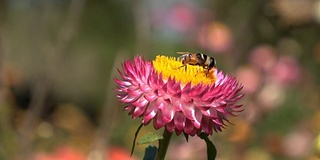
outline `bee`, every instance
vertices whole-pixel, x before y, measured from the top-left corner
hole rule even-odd
[[[183,54],[182,56],[178,57],[178,60],[182,60],[182,63],[184,65],[180,67],[186,67],[187,64],[192,65],[197,65],[202,66],[206,71],[206,75],[211,69],[216,67],[216,62],[214,58],[201,53],[182,52],[181,52],[176,52],[179,54]]]

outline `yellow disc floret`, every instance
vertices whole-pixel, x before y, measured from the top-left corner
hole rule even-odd
[[[177,82],[180,81],[182,85],[183,84],[187,84],[187,83],[191,82],[192,85],[196,85],[201,83],[204,85],[209,85],[214,84],[216,80],[216,76],[214,70],[214,68],[208,71],[201,66],[197,65],[192,65],[186,64],[188,65],[183,65],[181,61],[177,60],[177,58],[175,57],[159,56],[158,55],[154,61],[153,59],[153,65],[155,69],[160,75],[161,72],[164,79],[168,79],[169,77],[174,78]]]

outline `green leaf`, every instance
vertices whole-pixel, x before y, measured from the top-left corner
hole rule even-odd
[[[164,137],[151,132],[148,133],[141,138],[137,144],[139,145],[144,144],[149,144],[160,139],[164,139],[162,138]]]
[[[205,141],[207,146],[207,159],[210,160],[214,160],[216,157],[217,151],[214,145],[208,137],[208,135],[206,133],[202,132],[199,137]]]
[[[142,123],[137,129],[136,133],[135,131],[135,136],[133,141],[132,148],[130,156],[131,157],[134,151],[136,140],[138,134],[143,125]]]

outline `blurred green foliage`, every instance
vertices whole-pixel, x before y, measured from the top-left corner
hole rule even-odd
[[[202,52],[217,59],[218,68],[238,77],[245,73],[245,78],[239,78],[245,87],[251,87],[249,81],[257,78],[257,86],[250,90],[244,90],[246,96],[243,102],[245,111],[223,132],[214,134],[212,138],[218,152],[217,157],[221,159],[316,159],[320,149],[313,144],[320,132],[319,88],[320,82],[319,68],[320,64],[320,0],[293,1],[281,0],[264,1],[232,0],[219,1],[215,0],[189,1],[178,0],[158,2],[154,0],[118,1],[112,0],[74,1],[30,0],[23,2],[16,0],[0,0],[0,155],[0,159],[20,159],[25,156],[40,160],[44,157],[63,157],[62,152],[53,152],[63,145],[81,151],[67,154],[82,154],[78,157],[91,157],[94,149],[113,153],[113,147],[121,147],[129,153],[135,130],[140,123],[140,119],[132,120],[123,109],[123,105],[118,103],[115,96],[113,77],[119,77],[117,71],[123,61],[140,54],[151,61],[158,54],[176,56],[175,52],[182,51]],[[192,159],[203,154],[203,150],[195,150],[191,143],[182,142],[183,137],[174,137],[173,145],[177,150],[168,153],[168,159],[176,159],[178,155],[188,151],[185,159]],[[135,155],[141,159],[144,151],[144,147],[137,147]],[[152,126],[146,126],[141,132],[153,132]],[[255,54],[262,57],[262,61],[252,58]],[[287,146],[297,146],[288,151]],[[272,64],[266,68],[262,66],[268,63]],[[266,54],[274,58],[265,58]],[[269,86],[275,86],[275,92]],[[290,139],[295,134],[294,140]]]

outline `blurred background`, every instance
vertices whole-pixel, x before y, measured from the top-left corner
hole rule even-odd
[[[108,159],[113,160],[142,159],[145,145],[137,146],[133,156],[129,157],[134,134],[141,120],[132,120],[128,113],[123,111],[124,105],[117,102],[113,78],[118,76],[117,68],[121,68],[121,62],[139,54],[151,61],[158,54],[175,56],[178,51],[201,52],[216,58],[218,69],[235,76],[244,86],[243,91],[246,95],[240,103],[244,104],[245,111],[240,113],[238,117],[230,119],[236,125],[229,125],[222,133],[215,133],[210,137],[218,150],[217,160],[280,160],[284,159],[303,160],[316,160],[320,158],[320,0],[258,0],[254,1],[244,0],[200,0],[196,1],[186,0],[103,0],[0,0],[0,159],[69,160],[99,160]],[[188,144],[182,136],[174,136],[167,155],[168,160],[182,160],[205,159],[206,148],[204,142],[197,137],[191,138]],[[143,127],[138,137],[148,132],[154,132],[153,127]]]

